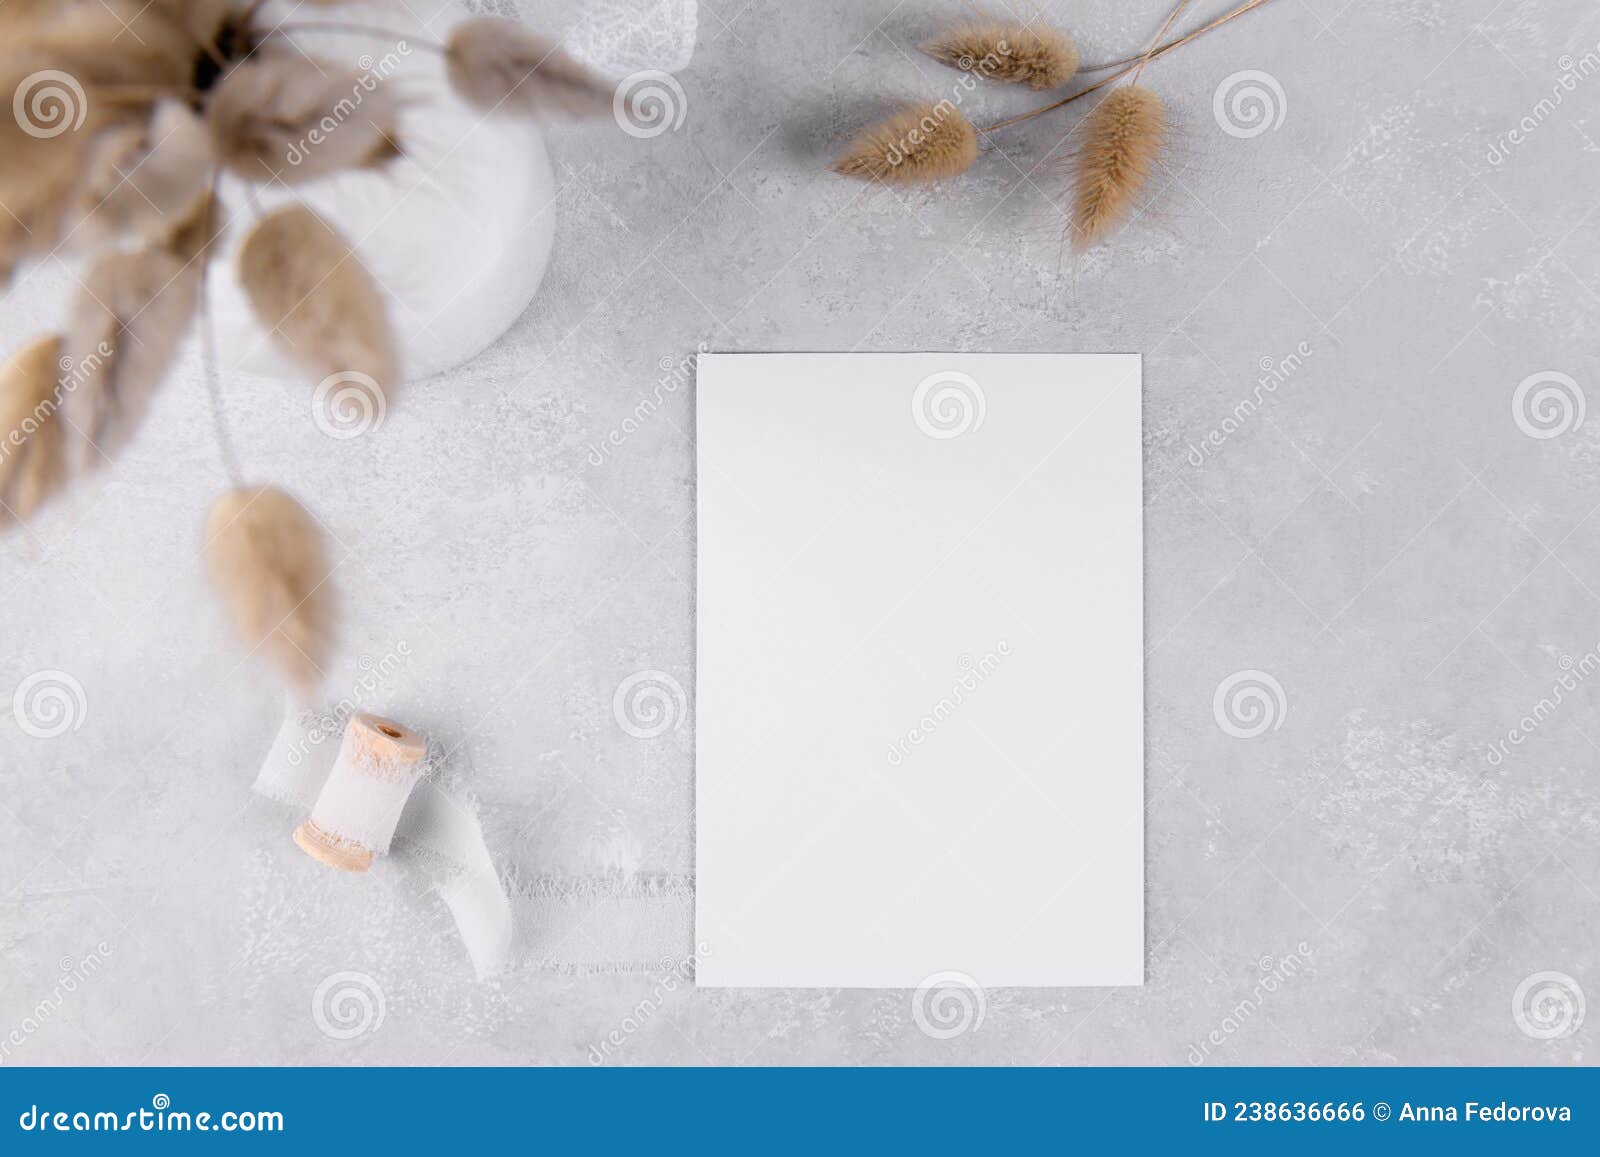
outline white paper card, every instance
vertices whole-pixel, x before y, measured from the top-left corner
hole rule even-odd
[[[696,716],[697,983],[708,986],[908,987],[949,982],[994,986],[1136,985],[1143,982],[1143,740],[1141,364],[1137,355],[712,354],[698,361],[698,634]]]

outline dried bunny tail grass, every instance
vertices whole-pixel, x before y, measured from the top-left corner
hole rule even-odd
[[[144,120],[150,106],[130,107],[103,100],[92,86],[61,80],[62,65],[47,53],[18,49],[0,42],[0,94],[14,94],[0,118],[0,265],[14,264],[50,251],[60,242],[66,208],[88,165],[89,149],[102,133]]]
[[[1080,54],[1070,37],[1055,29],[992,21],[976,21],[961,26],[938,38],[919,46],[925,54],[940,62],[1002,83],[1023,84],[1035,90],[1053,89],[1066,84],[1077,73]]]
[[[9,268],[50,251],[60,240],[64,205],[68,202],[83,166],[83,151],[74,141],[54,150],[45,146],[56,143],[35,139],[19,131],[11,133],[0,127],[0,267]],[[11,121],[10,115],[0,116],[0,123]],[[0,78],[0,92],[7,87]]]
[[[602,114],[612,108],[613,87],[551,43],[533,35],[507,19],[484,17],[465,21],[452,29],[445,51],[448,78],[456,92],[464,101],[488,112],[504,106],[511,111],[579,117]]]
[[[90,107],[105,103],[95,89],[152,86],[172,95],[187,93],[193,79],[195,60],[207,35],[205,28],[221,23],[226,5],[218,0],[155,4],[140,0],[95,0],[91,3],[53,3],[24,9],[17,27],[4,29],[6,55],[30,62],[31,69],[64,71],[88,94]]]
[[[10,4],[0,4],[0,30],[14,36],[26,31],[49,15],[59,0],[11,0]]]
[[[291,206],[260,219],[245,239],[239,254],[239,278],[257,318],[289,356],[319,376],[350,372],[365,374],[384,388],[395,384],[397,374],[394,344],[386,309],[378,287],[345,238],[323,219],[302,206]]]
[[[161,246],[131,252],[113,252],[98,259],[87,271],[73,306],[64,346],[73,383],[63,402],[63,414],[73,429],[68,442],[69,464],[74,471],[86,470],[118,453],[135,435],[194,318],[198,304],[199,267]]]
[[[206,117],[215,149],[222,163],[245,179],[262,182],[277,179],[291,186],[335,172],[379,165],[396,155],[398,103],[387,88],[366,92],[354,114],[340,114],[351,102],[351,93],[362,91],[361,78],[352,71],[297,55],[259,56],[235,66],[216,86],[207,102]]]
[[[910,106],[861,132],[832,167],[835,172],[851,177],[902,185],[930,182],[959,175],[969,169],[979,155],[976,130],[948,99],[935,104],[924,103]]]
[[[186,263],[195,262],[199,267],[204,278],[205,264],[213,254],[211,250],[226,229],[224,210],[213,189],[209,189],[188,213],[176,220],[160,239],[162,247]]]
[[[60,401],[59,376],[61,340],[53,335],[33,342],[0,368],[0,531],[27,518],[58,489],[64,477],[60,423],[55,414]]]
[[[65,224],[67,242],[77,249],[93,249],[128,236],[141,241],[164,235],[189,216],[207,192],[213,160],[208,136],[200,118],[183,103],[172,100],[158,101],[145,123],[120,125],[106,131],[90,144],[82,176],[67,205]]]
[[[253,650],[260,649],[287,686],[309,702],[320,683],[331,641],[330,571],[320,527],[302,506],[283,491],[268,486],[230,490],[215,502],[206,521],[204,552],[209,573],[231,612],[242,640]]]
[[[1126,218],[1149,175],[1166,133],[1165,114],[1159,98],[1149,89],[1132,85],[1115,89],[1100,102],[1084,122],[1071,225],[1073,244],[1080,252],[1096,243]]]

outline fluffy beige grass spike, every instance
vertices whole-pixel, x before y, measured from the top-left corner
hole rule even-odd
[[[260,219],[245,239],[239,255],[239,277],[257,318],[289,355],[318,376],[349,372],[365,374],[386,388],[396,382],[394,342],[385,306],[377,286],[344,237],[319,216],[302,206],[291,206]]]
[[[612,108],[613,87],[548,41],[531,34],[512,21],[490,16],[465,21],[453,28],[446,46],[447,77],[461,99],[480,109],[578,117],[601,115]]]
[[[88,94],[92,117],[96,93],[102,86],[157,85],[167,88],[189,87],[200,41],[213,37],[227,6],[214,0],[166,0],[161,4],[142,0],[110,0],[85,3],[52,0],[38,5],[19,5],[13,0],[0,8],[13,10],[4,45],[7,55],[38,69],[42,60],[70,74]]]
[[[224,16],[224,0],[95,0],[91,3],[68,3],[63,0],[6,0],[0,4],[0,92],[15,97],[0,125],[0,272],[54,250],[69,225],[67,210],[83,176],[95,167],[89,152],[104,133],[144,121],[154,99],[163,94],[185,102],[189,98],[200,42],[211,40]],[[51,101],[66,87],[47,80],[62,71],[72,78],[81,99]]]
[[[59,488],[64,472],[61,445],[61,425],[55,413],[60,399],[59,366],[62,344],[58,337],[52,336],[33,341],[0,369],[0,431],[7,432],[8,442],[0,451],[0,531],[28,517]],[[11,444],[12,438],[22,438],[21,444]]]
[[[224,209],[215,196],[208,192],[189,213],[176,221],[162,239],[163,247],[186,263],[197,262],[202,258],[210,260],[212,247],[220,238],[225,229]]]
[[[97,259],[85,274],[73,306],[65,343],[75,385],[65,396],[61,407],[73,430],[68,442],[69,465],[75,472],[95,467],[120,451],[136,433],[191,324],[198,305],[199,266],[160,246],[132,252],[113,252]]]
[[[978,156],[977,131],[950,101],[911,105],[863,131],[833,166],[834,171],[846,176],[900,185],[924,183],[956,176],[968,170]]]
[[[1117,88],[1104,98],[1084,122],[1071,224],[1073,244],[1080,251],[1089,248],[1126,219],[1147,180],[1166,133],[1164,109],[1158,97],[1148,88],[1131,85]]]
[[[224,494],[212,507],[205,528],[205,558],[212,578],[232,612],[240,636],[247,646],[261,651],[287,686],[309,703],[320,685],[331,642],[331,595],[326,551],[318,524],[301,505],[283,491],[270,487],[239,488]]]
[[[51,251],[63,234],[68,205],[84,171],[89,167],[88,148],[113,123],[108,112],[90,107],[82,129],[49,137],[37,135],[23,127],[28,118],[15,116],[9,107],[0,116],[0,224],[0,266],[11,266]],[[28,67],[26,59],[13,63],[0,59],[0,93],[18,93],[25,96]],[[4,43],[0,55],[7,53],[12,45]]]
[[[339,115],[351,102],[351,93],[362,91],[361,77],[351,70],[297,55],[253,58],[234,67],[213,90],[206,104],[206,118],[215,152],[226,166],[247,180],[266,182],[277,179],[291,186],[335,172],[380,164],[396,155],[398,104],[391,89],[381,87],[366,93],[353,113]]]
[[[213,161],[210,139],[199,116],[180,101],[164,99],[156,103],[145,122],[121,125],[100,134],[88,147],[82,175],[67,204],[65,225],[70,244],[77,250],[92,250],[128,237],[141,241],[157,238],[196,208],[208,189]]]
[[[920,46],[925,54],[943,63],[1001,83],[1023,84],[1035,91],[1062,87],[1076,74],[1079,64],[1079,53],[1073,41],[1065,33],[1046,27],[996,21],[973,21]]]

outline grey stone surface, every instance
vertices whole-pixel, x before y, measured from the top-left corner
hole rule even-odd
[[[680,389],[596,466],[589,453],[697,342],[725,349],[1141,350],[1146,360],[1148,668],[1148,983],[1137,990],[989,990],[981,1022],[946,1040],[919,1030],[910,991],[663,991],[659,977],[559,976],[524,968],[495,983],[473,981],[442,905],[390,881],[333,879],[289,845],[285,815],[247,792],[280,713],[269,678],[234,647],[196,555],[204,509],[223,484],[192,350],[129,454],[0,553],[0,692],[43,670],[69,672],[85,690],[76,730],[38,739],[0,710],[0,1035],[19,1030],[4,1063],[583,1063],[610,1032],[613,1063],[1573,1063],[1590,1059],[1600,1013],[1580,1025],[1532,997],[1519,1024],[1512,998],[1530,976],[1546,993],[1600,997],[1600,615],[1600,417],[1513,403],[1520,382],[1554,370],[1593,398],[1600,383],[1591,330],[1600,297],[1600,14],[1585,0],[1280,0],[1147,70],[1176,127],[1147,211],[1111,242],[1078,259],[1060,249],[1074,109],[998,135],[963,181],[912,193],[864,188],[825,171],[831,153],[892,98],[949,94],[955,80],[910,48],[961,6],[834,0],[802,6],[706,0],[681,130],[635,141],[607,122],[552,134],[561,200],[555,261],[532,311],[468,369],[406,386],[377,434],[337,442],[312,425],[303,382],[231,381],[230,416],[249,472],[301,493],[337,538],[346,645],[335,687],[404,642],[410,655],[383,706],[460,750],[497,854],[513,875],[692,871],[692,726],[645,742],[618,728],[610,701],[621,679],[654,668],[693,686],[692,396]],[[1165,4],[1040,3],[1081,38],[1086,60],[1121,56],[1154,33]],[[344,970],[371,975],[384,993],[384,1019],[350,1040],[328,1036],[311,1012],[319,982]],[[1243,69],[1271,74],[1282,123],[1251,137],[1225,133],[1212,108],[1219,86]],[[1266,672],[1283,690],[1261,735],[1241,739],[1218,724],[1217,688],[1240,671]],[[51,322],[45,295],[28,291],[0,308],[6,348]],[[1028,108],[1032,94],[984,89],[964,98],[976,118]],[[1258,391],[1263,366],[1305,349],[1280,385]]]

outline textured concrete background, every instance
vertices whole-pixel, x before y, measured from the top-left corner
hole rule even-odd
[[[636,141],[608,122],[553,133],[559,220],[554,263],[532,311],[470,368],[407,386],[378,433],[345,442],[317,432],[303,383],[232,380],[229,409],[248,471],[301,494],[337,539],[346,646],[335,690],[403,644],[409,656],[372,702],[460,749],[495,852],[513,879],[691,872],[692,719],[652,740],[619,728],[611,698],[631,673],[657,670],[693,687],[692,395],[680,388],[596,465],[591,452],[698,342],[725,349],[1135,350],[1145,354],[1148,632],[1148,983],[1140,990],[989,990],[957,1036],[925,1033],[910,991],[691,991],[655,976],[562,976],[523,967],[498,983],[475,983],[441,904],[389,879],[333,879],[288,844],[288,818],[247,791],[281,710],[269,678],[235,648],[196,558],[204,509],[223,483],[191,349],[132,451],[0,553],[0,691],[43,671],[69,672],[85,690],[73,731],[40,739],[0,711],[0,1035],[17,1030],[4,1062],[584,1063],[611,1032],[614,1063],[1569,1063],[1588,1059],[1600,1013],[1578,1022],[1581,992],[1600,996],[1600,417],[1578,418],[1600,382],[1590,323],[1600,302],[1600,16],[1586,0],[1281,0],[1147,70],[1177,124],[1147,214],[1085,258],[1060,252],[1073,111],[1005,132],[962,182],[911,194],[864,188],[824,171],[840,144],[895,97],[948,95],[955,78],[910,51],[957,3],[707,1],[680,130]],[[1040,3],[1097,61],[1126,54],[1154,34],[1166,4]],[[383,996],[343,1040],[313,1011],[319,985],[343,971],[366,974]],[[1274,106],[1266,132],[1227,133],[1213,96],[1242,70]],[[0,311],[7,349],[49,322],[43,291],[10,294]],[[1028,108],[1030,94],[984,89],[966,98],[976,118]],[[1261,365],[1298,362],[1268,390]]]

